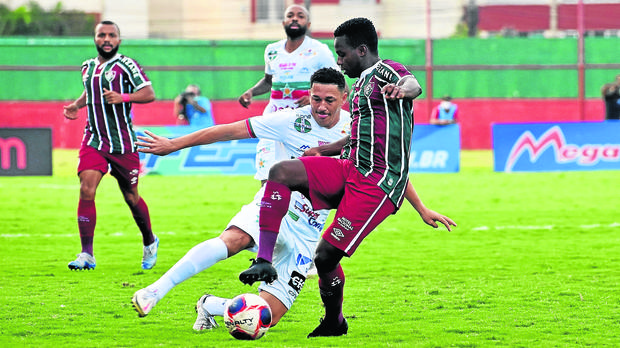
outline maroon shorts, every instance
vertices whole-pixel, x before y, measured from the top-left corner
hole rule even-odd
[[[353,254],[363,239],[377,226],[390,215],[396,211],[396,207],[382,189],[359,172],[351,161],[326,157],[301,157],[300,159],[304,165],[308,176],[310,199],[315,210],[324,209],[337,209],[332,223],[324,232],[322,238],[345,253],[349,256]]]
[[[116,178],[121,188],[135,188],[138,184],[140,168],[139,154],[137,152],[122,154],[112,154],[101,151],[87,145],[82,145],[79,152],[78,176],[83,170],[99,170],[102,174],[106,174],[109,170],[111,175]]]

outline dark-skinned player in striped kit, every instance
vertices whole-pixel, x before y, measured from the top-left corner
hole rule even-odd
[[[271,264],[274,245],[277,239],[281,221],[286,212],[291,191],[298,191],[308,197],[315,209],[337,209],[333,222],[324,232],[317,246],[314,259],[319,278],[319,287],[325,310],[321,323],[308,337],[345,335],[348,331],[348,324],[343,315],[342,306],[345,278],[340,262],[344,256],[350,257],[368,234],[390,215],[395,213],[406,198],[427,224],[436,228],[440,222],[449,230],[456,225],[451,219],[425,207],[408,178],[409,157],[413,127],[413,100],[423,92],[416,79],[402,64],[389,60],[382,60],[378,54],[378,39],[375,27],[369,19],[355,18],[342,23],[334,32],[334,44],[338,64],[347,76],[358,79],[353,85],[350,99],[352,122],[351,135],[334,144],[315,149],[298,159],[279,162],[271,168],[260,210],[260,231],[258,257],[248,269],[240,274],[239,279],[248,285],[256,281],[271,281],[278,277]],[[342,150],[340,160],[323,155],[332,155]]]

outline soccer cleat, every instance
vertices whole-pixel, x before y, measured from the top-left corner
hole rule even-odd
[[[151,290],[148,288],[138,290],[133,296],[132,301],[135,310],[139,313],[139,317],[145,317],[152,309],[156,305],[159,300],[157,297],[157,290]]]
[[[250,267],[246,270],[240,273],[239,279],[242,283],[250,285],[257,281],[264,281],[267,283],[273,283],[277,278],[277,272],[271,263],[261,258],[256,259],[251,259],[252,263]]]
[[[91,255],[85,252],[81,252],[81,253],[77,255],[77,259],[68,263],[68,268],[72,270],[81,270],[88,269],[86,270],[94,269],[96,266],[96,262],[94,256]]]
[[[328,325],[328,322],[322,318],[320,323],[318,327],[313,330],[310,334],[308,334],[307,338],[318,337],[335,336],[339,336],[346,335],[348,331],[348,324],[345,318],[342,323],[336,326]]]
[[[197,314],[197,318],[192,328],[197,331],[207,330],[215,328],[219,326],[215,320],[214,316],[209,313],[203,306],[208,297],[213,296],[209,294],[205,294],[198,300],[195,309]]]
[[[148,270],[153,268],[155,266],[157,259],[157,253],[159,244],[159,240],[157,236],[154,236],[154,242],[148,246],[144,246],[142,264],[142,269]]]

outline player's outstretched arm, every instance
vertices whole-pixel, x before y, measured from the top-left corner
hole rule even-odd
[[[437,222],[441,223],[445,226],[448,231],[452,231],[450,226],[457,226],[455,222],[448,217],[444,215],[427,208],[422,202],[410,181],[409,180],[406,188],[405,197],[413,207],[419,214],[424,222],[432,227],[437,228],[438,226]]]
[[[138,149],[139,152],[150,153],[162,156],[166,155],[178,150],[198,145],[205,145],[217,142],[250,138],[246,125],[245,120],[227,124],[217,125],[199,130],[177,138],[171,139],[157,135],[147,130],[145,133],[149,136],[137,136],[140,141],[136,141],[136,145],[142,147]]]

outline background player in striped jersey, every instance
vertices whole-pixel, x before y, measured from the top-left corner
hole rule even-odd
[[[279,139],[286,147],[286,152],[279,160],[300,157],[305,149],[336,141],[349,134],[350,120],[349,112],[341,109],[347,95],[344,75],[336,69],[322,67],[311,76],[311,105],[295,109],[286,109],[229,124],[216,125],[172,140],[147,132],[151,137],[139,137],[140,151],[160,155],[165,155],[183,148],[222,141],[254,137],[268,139]],[[328,215],[329,210],[315,211],[307,199],[298,192],[291,197],[288,213],[282,224],[282,233],[277,245],[277,250],[274,254],[274,264],[279,275],[278,280],[272,284],[260,284],[260,294],[269,304],[273,312],[272,325],[276,324],[292,305],[303,287],[312,262],[313,253]],[[257,193],[251,203],[244,206],[230,222],[220,236],[203,242],[194,247],[157,281],[134,294],[132,301],[140,316],[146,316],[159,301],[176,285],[219,262],[244,250],[256,251],[259,233],[259,207],[264,185]],[[196,305],[198,316],[193,329],[198,330],[210,329],[217,326],[213,316],[223,316],[226,299],[204,294]]]
[[[286,108],[295,108],[309,104],[310,77],[317,70],[324,67],[330,67],[338,69],[334,56],[327,45],[305,35],[311,24],[309,12],[306,8],[300,5],[291,5],[285,10],[283,22],[282,22],[287,38],[267,45],[264,53],[265,69],[265,76],[239,97],[240,104],[247,108],[251,101],[253,96],[261,95],[270,92],[270,98],[263,114],[271,113]],[[257,146],[256,163],[256,179],[263,181],[267,179],[269,169],[274,163],[280,152],[285,152],[283,145],[279,142],[261,138]]]
[[[314,261],[318,271],[320,292],[326,314],[320,324],[308,337],[345,335],[349,328],[342,312],[342,304],[345,279],[340,262],[343,256],[351,256],[364,238],[380,223],[399,208],[406,197],[427,224],[437,228],[437,220],[448,229],[455,224],[450,218],[426,208],[415,191],[408,178],[409,155],[413,126],[413,99],[421,94],[421,89],[416,79],[402,64],[379,58],[377,33],[372,22],[364,18],[355,18],[342,23],[334,32],[334,45],[342,71],[350,77],[359,79],[353,85],[350,100],[352,120],[351,134],[342,152],[342,159],[314,156],[279,162],[271,168],[260,210],[260,230],[258,259],[250,268],[240,274],[240,280],[247,284],[276,278],[277,274],[271,263],[281,221],[285,214],[291,191],[299,191],[309,198],[315,209],[337,208],[333,222],[325,231],[317,246]]]
[[[138,194],[139,158],[135,143],[136,137],[132,124],[131,111],[132,103],[148,103],[156,99],[151,83],[136,60],[117,53],[121,42],[120,31],[117,25],[110,21],[103,21],[96,26],[94,41],[99,55],[82,63],[82,79],[85,90],[77,100],[64,107],[64,115],[67,119],[74,120],[78,118],[78,110],[83,107],[88,108],[88,117],[79,155],[78,174],[80,181],[80,195],[77,215],[82,249],[76,260],[69,262],[68,267],[73,270],[94,269],[96,265],[93,249],[93,242],[96,219],[95,197],[97,188],[104,174],[110,170],[111,175],[115,177],[126,202],[142,234],[143,248],[142,269],[151,269],[156,263],[159,240],[152,232],[148,208],[142,197]]]

